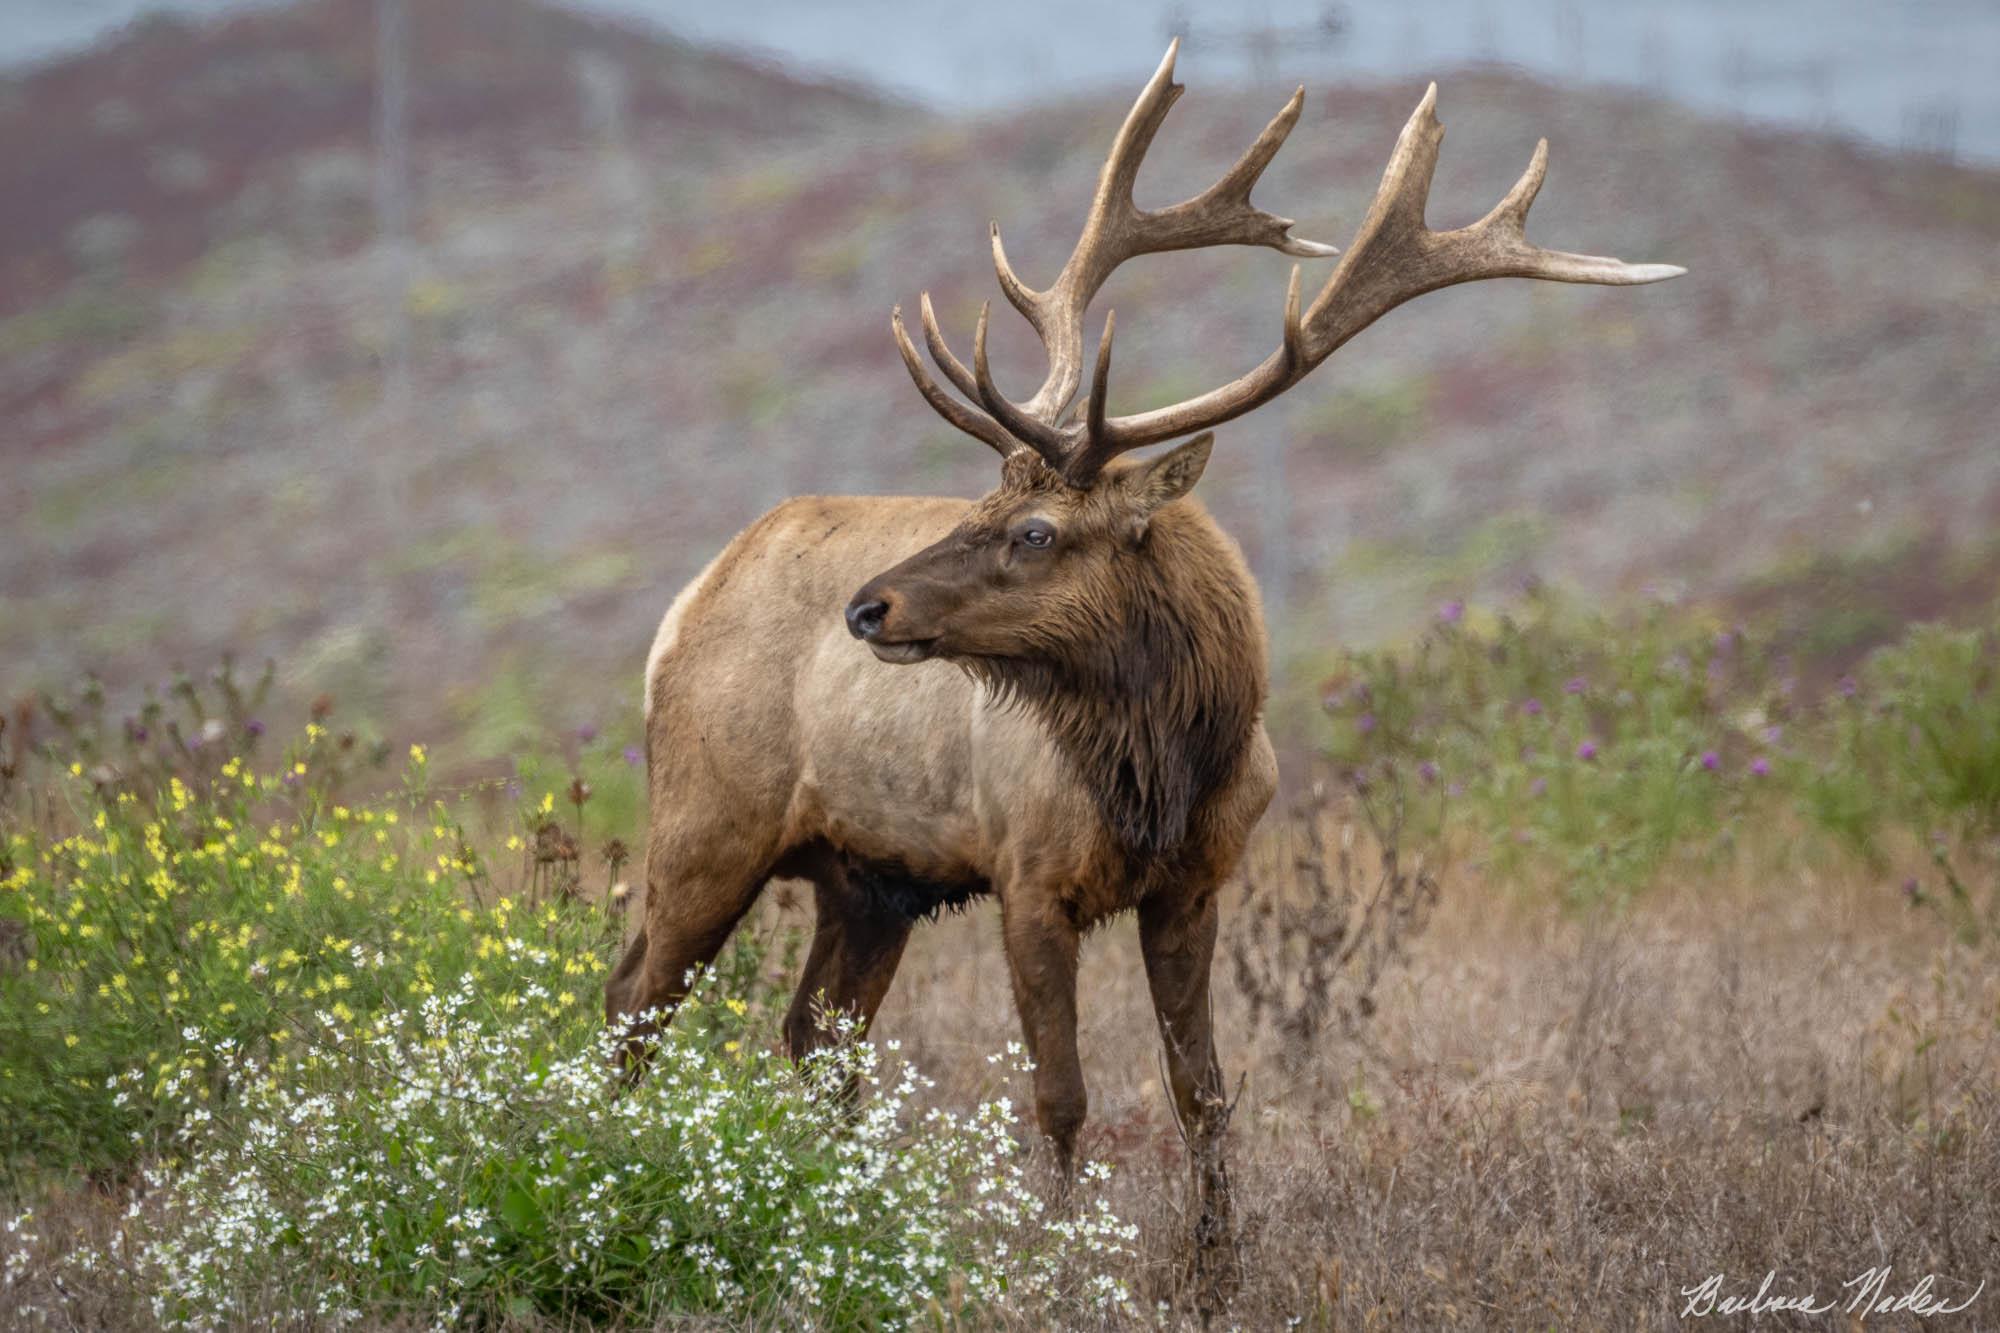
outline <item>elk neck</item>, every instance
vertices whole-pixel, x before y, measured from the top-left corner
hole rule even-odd
[[[1038,717],[1093,798],[1108,832],[1128,860],[1149,861],[1172,854],[1196,829],[1204,804],[1235,776],[1250,744],[1266,696],[1266,641],[1257,591],[1236,549],[1197,502],[1185,499],[1158,510],[1140,544],[1121,552],[1106,579],[1091,591],[1063,642],[1033,659],[982,659],[971,668],[1006,700],[1025,707]]]

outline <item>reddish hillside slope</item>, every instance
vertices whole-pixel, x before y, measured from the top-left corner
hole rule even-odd
[[[335,688],[379,714],[487,749],[525,725],[627,717],[650,629],[677,585],[767,503],[807,489],[976,492],[990,482],[990,454],[937,423],[911,391],[887,334],[887,309],[928,287],[961,344],[992,285],[983,227],[997,217],[1023,276],[1045,282],[1067,250],[1124,98],[1066,103],[974,125],[914,114],[511,2],[426,0],[416,63],[413,244],[406,258],[370,242],[366,4],[324,0],[198,32],[156,32],[23,82],[8,102],[9,152],[41,125],[68,147],[36,156],[36,193],[87,201],[5,224],[13,317],[0,324],[0,454],[20,484],[0,490],[0,689],[96,670],[129,685],[231,649],[282,656],[302,688]],[[1277,596],[1280,652],[1305,660],[1329,642],[1393,634],[1448,595],[1503,595],[1532,575],[1607,596],[1670,588],[1792,616],[1816,652],[1852,653],[1904,616],[1985,596],[1999,511],[2000,177],[1714,122],[1633,95],[1567,91],[1485,71],[1440,80],[1447,142],[1430,216],[1449,226],[1483,213],[1547,134],[1553,162],[1530,232],[1551,245],[1687,264],[1688,278],[1636,291],[1493,283],[1436,294],[1390,316],[1279,403],[1225,429],[1203,491]],[[1119,313],[1118,412],[1181,397],[1240,372],[1274,346],[1289,263],[1260,250],[1141,260],[1106,291]],[[1312,238],[1346,242],[1420,87],[1319,89],[1257,196]],[[1140,183],[1141,202],[1166,201],[1213,181],[1283,98],[1195,86],[1172,115]],[[1033,342],[1005,309],[995,312],[995,373],[1007,388],[1032,382]],[[322,70],[340,116],[227,89],[286,86]],[[87,110],[122,99],[140,125],[178,126],[141,152]],[[581,109],[606,93],[605,60],[626,71],[622,136]],[[132,219],[121,265],[113,225],[77,258],[76,230],[108,208]],[[221,163],[178,200],[181,146]],[[159,163],[166,182],[95,190]]]

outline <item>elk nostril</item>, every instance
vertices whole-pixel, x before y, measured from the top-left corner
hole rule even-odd
[[[847,625],[852,635],[858,639],[872,639],[879,633],[889,610],[888,603],[878,599],[863,601],[858,599],[847,606],[845,614]]]

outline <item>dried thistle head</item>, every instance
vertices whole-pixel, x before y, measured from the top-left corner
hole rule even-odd
[[[590,799],[592,792],[590,785],[580,776],[575,776],[572,780],[568,790],[568,798],[573,805],[581,806]]]
[[[534,843],[534,856],[537,863],[573,862],[577,860],[580,853],[575,839],[554,821],[544,821],[535,828]]]
[[[310,706],[310,715],[313,721],[322,722],[330,715],[334,708],[334,700],[330,694],[322,693],[313,700]]]

